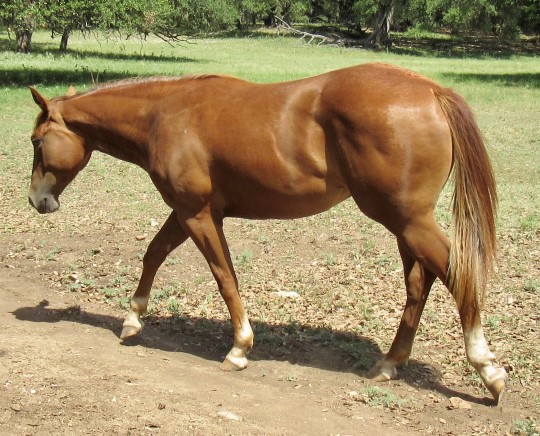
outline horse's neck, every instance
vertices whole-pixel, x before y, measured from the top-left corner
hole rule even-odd
[[[121,97],[115,98],[101,96],[96,93],[69,100],[64,103],[64,120],[69,128],[75,131],[84,138],[88,145],[93,149],[123,160],[133,163],[145,168],[147,143],[147,119],[141,115],[140,107],[129,103],[127,99]]]

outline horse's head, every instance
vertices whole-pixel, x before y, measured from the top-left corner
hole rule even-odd
[[[30,88],[34,100],[41,110],[36,122],[31,138],[34,149],[34,157],[32,174],[29,192],[29,203],[40,213],[50,213],[56,211],[59,207],[58,197],[67,186],[87,163],[90,157],[90,153],[85,145],[84,139],[68,128],[60,111],[60,101],[49,101],[42,96],[34,88]],[[68,95],[74,91],[70,88]]]

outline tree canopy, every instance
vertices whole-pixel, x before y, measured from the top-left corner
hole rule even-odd
[[[18,51],[29,51],[31,47],[31,37],[34,30],[44,28],[51,30],[53,36],[61,35],[60,50],[66,51],[70,32],[77,31],[87,32],[96,31],[117,33],[127,37],[132,36],[145,37],[151,33],[169,41],[192,35],[220,30],[243,29],[262,24],[269,26],[276,23],[276,17],[287,23],[327,23],[338,24],[368,36],[365,40],[366,45],[390,45],[390,29],[406,30],[412,28],[433,31],[444,29],[457,34],[476,32],[495,35],[505,38],[513,38],[521,32],[539,34],[540,30],[540,0],[194,0],[155,0],[151,2],[144,0],[4,0],[0,5],[0,23],[16,35]]]

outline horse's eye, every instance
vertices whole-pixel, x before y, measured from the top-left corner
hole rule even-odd
[[[31,141],[35,149],[39,147],[41,144],[41,140],[37,138],[32,138]]]

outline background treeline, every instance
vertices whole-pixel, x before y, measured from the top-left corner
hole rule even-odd
[[[363,39],[367,46],[386,45],[390,44],[389,33],[391,29],[403,31],[413,29],[425,31],[438,31],[442,29],[456,34],[477,33],[489,34],[508,39],[516,38],[520,33],[540,34],[540,0],[297,0],[57,0],[3,0],[0,4],[0,23],[16,38],[17,50],[26,52],[31,50],[32,31],[43,28],[50,29],[54,36],[60,36],[60,51],[67,49],[70,34],[75,31],[89,32],[94,31],[116,33],[127,37],[132,36],[144,37],[153,34],[170,41],[192,35],[224,30],[245,30],[259,25],[272,26],[278,17],[288,23],[327,24],[352,32]]]

